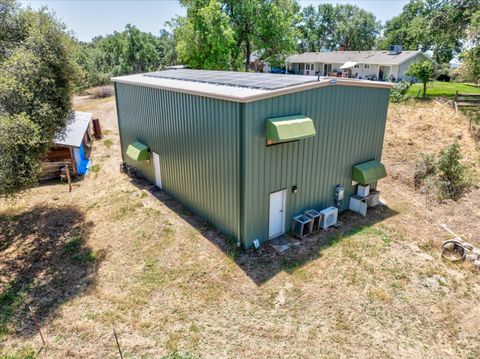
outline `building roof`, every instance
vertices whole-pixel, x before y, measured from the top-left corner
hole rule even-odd
[[[363,80],[343,79],[298,75],[235,72],[229,71],[183,70],[168,70],[159,72],[118,77],[111,79],[115,82],[155,88],[203,96],[238,102],[250,102],[262,99],[324,86],[339,85],[365,87],[389,88],[393,85],[388,83]]]
[[[330,52],[308,52],[300,54],[296,54],[289,57],[285,60],[289,63],[309,63],[313,62],[330,63],[337,63],[354,62],[364,64],[395,65],[399,65],[404,62],[411,59],[420,54],[421,54],[427,58],[421,51],[403,51],[394,55],[390,55],[388,51],[332,51]]]
[[[74,112],[74,116],[73,120],[69,123],[64,131],[56,136],[53,142],[54,145],[73,147],[79,147],[82,143],[85,133],[87,130],[92,117],[92,113],[80,112]]]

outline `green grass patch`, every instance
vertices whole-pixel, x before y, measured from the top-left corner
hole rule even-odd
[[[95,262],[97,258],[95,254],[90,249],[84,248],[84,239],[80,236],[74,236],[69,239],[65,244],[63,248],[63,253],[71,258],[75,262],[82,264],[89,264]]]
[[[115,211],[114,218],[118,220],[128,216],[133,213],[138,209],[143,207],[143,203],[142,202],[133,200],[128,202],[124,205],[119,208]]]
[[[97,173],[99,172],[101,167],[100,166],[99,164],[96,164],[92,166],[91,165],[90,169],[92,172]]]
[[[460,93],[471,93],[480,94],[480,87],[474,85],[462,83],[448,82],[443,82],[435,81],[427,83],[427,96],[433,96],[454,97],[457,91]],[[423,93],[423,83],[414,83],[409,89],[406,94],[406,96],[411,97],[416,97],[420,89],[420,97]]]
[[[16,352],[7,354],[0,355],[0,359],[34,359],[37,357],[34,349],[29,347],[26,347]]]
[[[24,302],[27,295],[28,287],[26,291],[20,284],[20,283],[14,280],[8,283],[5,288],[0,294],[0,341],[6,334],[7,336],[10,332],[9,324],[15,317],[18,311]]]
[[[173,353],[162,357],[161,359],[195,359],[198,358],[194,356],[194,355],[186,353]]]
[[[109,139],[105,139],[103,142],[104,145],[108,148],[109,148],[113,145],[113,141]]]

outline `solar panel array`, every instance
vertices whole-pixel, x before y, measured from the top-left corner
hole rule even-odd
[[[232,86],[246,88],[269,90],[274,90],[313,82],[317,82],[317,77],[309,76],[262,73],[249,73],[222,71],[198,70],[180,69],[168,70],[144,74],[144,76],[185,81],[190,81],[204,83]]]

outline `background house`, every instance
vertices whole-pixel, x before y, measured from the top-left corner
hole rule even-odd
[[[404,73],[412,63],[426,60],[433,61],[420,51],[402,51],[401,46],[395,45],[388,51],[341,51],[321,52],[311,53],[311,52],[289,56],[286,60],[286,66],[296,74],[309,75],[334,76],[342,76],[360,79],[367,79],[385,81],[398,81],[406,79]]]
[[[374,160],[379,161],[381,156],[389,96],[390,84],[369,81],[342,79],[334,80],[304,76],[193,70],[170,70],[114,78],[120,138],[123,160],[163,190],[212,223],[224,233],[235,238],[246,247],[250,247],[256,239],[261,243],[284,233],[289,229],[293,216],[310,209],[324,209],[335,204],[340,211],[348,208],[348,197],[356,192],[352,171],[355,165]],[[335,202],[336,187],[344,187],[345,201]]]

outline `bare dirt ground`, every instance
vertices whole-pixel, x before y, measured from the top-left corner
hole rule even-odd
[[[162,193],[149,191],[149,185],[131,180],[119,172],[120,154],[114,99],[91,100],[83,98],[76,102],[77,110],[92,111],[102,122],[106,138],[95,143],[93,154],[94,171],[84,180],[76,182],[71,194],[63,184],[51,183],[30,190],[15,202],[0,201],[0,355],[31,352],[41,358],[118,358],[112,330],[115,326],[125,358],[156,358],[175,352],[187,353],[202,358],[480,358],[480,274],[469,263],[453,264],[442,261],[439,252],[441,242],[450,237],[438,224],[446,223],[455,233],[480,246],[480,151],[468,132],[466,119],[437,102],[390,105],[383,159],[390,176],[379,184],[386,206],[372,210],[366,219],[348,213],[341,216],[342,227],[308,238],[281,255],[266,246],[257,252],[240,253],[211,226]],[[416,161],[422,152],[438,152],[441,147],[451,144],[456,137],[459,141],[475,185],[457,202],[428,200],[413,187],[413,174]],[[47,345],[38,353],[41,343],[27,308],[29,304],[40,323]]]

